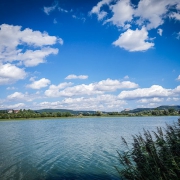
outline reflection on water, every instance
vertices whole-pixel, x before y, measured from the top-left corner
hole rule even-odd
[[[77,179],[84,180],[106,180],[110,179],[115,180],[120,178],[114,167],[115,166],[119,166],[116,150],[122,150],[121,141],[121,136],[125,137],[127,141],[131,141],[131,135],[141,132],[143,128],[147,129],[151,131],[156,129],[157,126],[165,126],[165,123],[171,124],[179,118],[177,117],[133,117],[129,118],[101,118],[61,119],[39,120],[32,120],[0,122],[0,180],[14,179],[33,180],[37,179],[50,180],[73,180]]]

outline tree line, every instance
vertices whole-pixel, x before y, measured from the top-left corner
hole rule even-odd
[[[11,119],[26,118],[26,119],[31,118],[37,118],[54,117],[70,117],[73,115],[69,112],[42,112],[42,113],[35,111],[29,109],[29,110],[22,109],[20,110],[16,113],[17,112],[13,111],[11,113],[7,113],[9,112],[5,110],[1,110],[0,113],[0,119]]]
[[[77,116],[81,117],[92,116],[122,116],[122,117],[126,116],[130,117],[139,116],[176,116],[180,115],[180,110],[176,110],[172,108],[169,109],[159,110],[160,109],[148,110],[137,112],[130,112],[126,111],[120,112],[105,112],[97,111],[92,113],[86,112],[80,112],[77,114],[72,114],[72,113],[67,111],[65,112],[59,112],[61,111],[53,112],[48,112],[44,111],[42,112],[35,111],[28,109],[29,110],[22,109],[18,111],[12,110],[11,114],[9,111],[5,110],[0,110],[0,119],[8,119],[29,118],[35,118],[58,117],[68,117]]]

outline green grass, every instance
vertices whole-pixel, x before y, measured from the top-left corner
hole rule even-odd
[[[178,121],[172,125],[167,125],[165,129],[157,128],[157,131],[151,133],[144,129],[144,135],[141,134],[133,136],[133,143],[129,146],[124,138],[122,138],[123,142],[126,147],[126,151],[122,152],[118,152],[120,164],[124,167],[122,168],[115,167],[122,178],[128,180],[180,180],[180,118]]]

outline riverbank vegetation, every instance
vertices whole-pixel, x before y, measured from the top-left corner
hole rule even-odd
[[[96,116],[107,117],[111,116],[124,117],[146,116],[176,116],[180,115],[180,109],[176,109],[172,108],[160,109],[156,108],[154,109],[150,109],[146,110],[142,109],[138,109],[129,111],[113,112],[92,111],[80,111],[64,110],[52,109],[36,110],[20,110],[0,110],[0,119],[17,119],[22,118],[20,119],[26,118],[24,119],[35,118],[49,118],[68,117],[87,117]]]
[[[122,138],[123,142],[126,147],[126,151],[122,152],[118,152],[120,162],[123,167],[122,169],[116,167],[120,175],[123,179],[130,180],[154,180],[152,179],[161,180],[179,180],[180,176],[180,158],[179,154],[180,150],[180,118],[178,122],[171,126],[167,125],[166,129],[157,128],[157,132],[150,132],[144,129],[144,137],[142,134],[133,136],[133,143],[129,146],[124,138]]]
[[[19,118],[24,119],[35,118],[39,118],[54,117],[54,118],[57,117],[70,117],[73,115],[69,112],[42,112],[38,112],[31,110],[27,110],[23,109],[25,110],[13,111],[12,109],[12,112],[4,111],[0,111],[0,119],[21,119]]]

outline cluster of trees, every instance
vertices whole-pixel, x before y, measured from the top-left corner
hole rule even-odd
[[[178,115],[180,114],[180,110],[176,110],[172,108],[168,108],[170,109],[159,110],[161,109],[148,110],[137,112],[126,111],[122,112],[109,112],[108,115],[121,116],[166,116],[170,115],[173,116]]]
[[[22,110],[22,108],[20,111],[16,113],[12,111],[11,113],[8,113],[8,111],[0,111],[0,119],[9,119],[24,118],[37,118],[52,117],[69,117],[73,115],[69,112],[42,112],[42,113],[31,110],[24,110],[26,109]]]
[[[144,131],[144,135],[137,135],[133,136],[133,142],[130,147],[124,138],[122,138],[124,143],[127,148],[124,152],[118,152],[120,161],[123,168],[116,168],[123,179],[134,180],[151,180],[155,179],[160,180],[180,180],[180,158],[179,154],[180,150],[180,118],[178,122],[171,126],[168,124],[166,128],[163,132],[161,128],[157,128],[157,132],[153,132],[153,134],[148,131]]]

